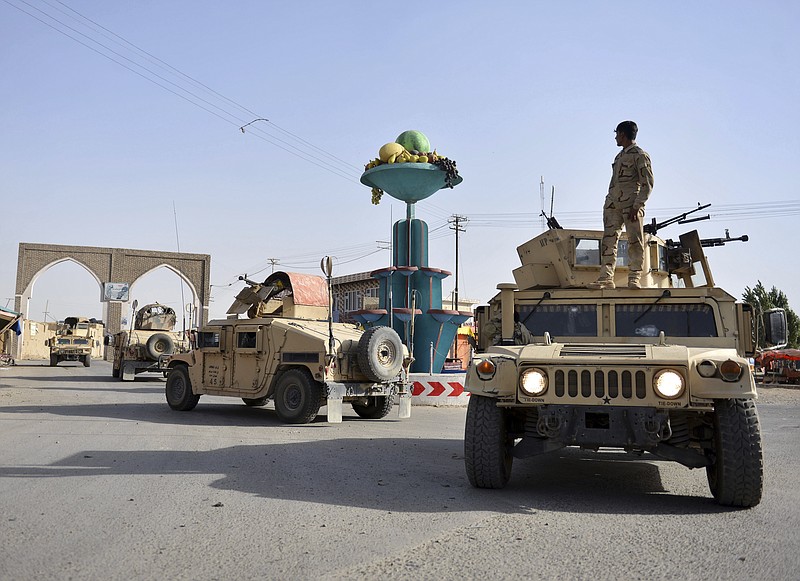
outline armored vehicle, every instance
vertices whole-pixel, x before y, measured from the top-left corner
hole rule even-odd
[[[62,361],[81,361],[85,367],[91,366],[91,353],[96,340],[93,331],[91,323],[88,319],[80,317],[66,317],[63,322],[58,324],[55,336],[47,340],[50,350],[50,366],[53,367]]]
[[[246,406],[262,406],[272,399],[279,419],[288,423],[308,423],[315,419],[321,406],[327,405],[328,422],[341,422],[343,402],[348,402],[360,417],[373,419],[384,418],[393,407],[395,396],[400,398],[400,418],[410,417],[410,396],[408,370],[411,360],[397,333],[389,327],[373,327],[365,331],[353,324],[332,322],[329,287],[323,277],[295,273],[275,272],[261,284],[242,278],[247,284],[229,309],[227,319],[213,320],[198,330],[192,352],[171,357],[168,363],[170,369],[166,385],[166,400],[172,409],[186,411],[193,409],[202,394],[242,398]]]
[[[514,271],[515,283],[498,284],[498,295],[476,310],[477,348],[466,375],[466,389],[471,393],[465,428],[465,465],[470,484],[482,488],[501,488],[509,481],[513,459],[530,457],[573,446],[595,451],[606,447],[639,455],[646,452],[691,468],[705,468],[711,492],[719,504],[746,508],[758,504],[762,494],[762,449],[754,379],[747,359],[755,350],[752,327],[756,315],[748,304],[737,303],[732,295],[715,286],[702,248],[729,243],[733,238],[701,240],[696,231],[682,235],[677,243],[657,237],[653,228],[647,233],[642,289],[627,289],[627,240],[620,239],[616,289],[591,290],[584,287],[599,276],[602,232],[564,229],[557,225],[517,248],[522,265]],[[765,317],[767,336],[777,343],[786,338],[786,315],[778,309]],[[706,281],[694,282],[697,264],[701,266]]]
[[[189,341],[186,332],[173,331],[176,324],[176,314],[173,308],[155,302],[136,310],[132,330],[120,332],[108,338],[107,344],[113,344],[114,354],[111,376],[126,381],[134,380],[136,374],[147,372],[157,372],[165,374],[168,370],[166,361],[172,354],[187,352],[189,348]]]

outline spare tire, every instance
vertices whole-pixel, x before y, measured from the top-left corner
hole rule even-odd
[[[398,334],[390,327],[379,326],[371,328],[364,332],[358,343],[357,355],[358,363],[362,373],[371,381],[380,382],[394,379],[401,370],[403,359],[403,346]]]
[[[159,333],[151,336],[146,343],[146,351],[149,357],[154,360],[158,360],[160,356],[173,354],[175,346],[172,337],[163,333]]]

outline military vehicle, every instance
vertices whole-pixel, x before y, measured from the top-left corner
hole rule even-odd
[[[45,341],[50,349],[50,367],[56,366],[62,361],[81,361],[85,367],[90,367],[92,350],[96,342],[93,326],[89,319],[80,317],[66,317],[63,322],[58,324],[55,336]]]
[[[412,360],[396,332],[388,327],[371,327],[365,331],[354,324],[332,322],[330,302],[330,281],[318,276],[276,271],[261,284],[242,277],[246,284],[228,311],[228,319],[213,320],[198,330],[192,352],[171,357],[168,363],[170,369],[166,385],[166,399],[172,409],[186,411],[193,409],[202,394],[241,398],[246,406],[262,406],[272,399],[278,418],[287,423],[308,423],[315,419],[321,406],[327,405],[328,422],[341,422],[343,402],[349,403],[361,418],[378,419],[388,415],[398,395],[400,402],[399,418],[410,417],[410,396],[408,369]]]
[[[677,220],[646,226],[642,289],[627,289],[627,241],[623,232],[619,247],[615,289],[592,290],[584,287],[599,277],[602,231],[562,229],[554,219],[551,228],[517,248],[521,266],[513,271],[515,283],[498,284],[499,294],[476,310],[477,346],[465,380],[470,396],[465,429],[465,464],[470,484],[480,488],[501,488],[510,480],[513,458],[526,458],[572,446],[594,451],[607,447],[641,456],[646,452],[691,468],[705,468],[712,495],[720,505],[748,507],[758,504],[762,495],[763,462],[755,383],[748,359],[754,352],[753,323],[758,314],[715,285],[703,249],[746,238],[701,239],[696,231],[683,234],[677,242],[656,237],[657,228]],[[786,340],[786,315],[779,309],[765,314],[764,322],[768,338],[774,345]],[[700,264],[705,281],[694,281]],[[695,221],[684,216],[680,223]]]
[[[134,380],[136,374],[147,372],[168,373],[167,360],[171,355],[189,351],[188,332],[173,331],[176,324],[176,314],[173,308],[153,302],[137,310],[134,305],[135,314],[131,331],[122,331],[106,338],[106,345],[113,345],[114,353],[111,376],[126,381]]]

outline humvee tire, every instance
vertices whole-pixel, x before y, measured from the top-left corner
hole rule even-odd
[[[725,399],[714,401],[714,448],[711,458],[712,462],[706,469],[709,486],[714,497],[719,505],[738,507],[751,507],[759,504],[762,496],[763,484],[763,467],[762,446],[758,414],[754,401],[747,399]]]
[[[158,333],[153,335],[148,339],[145,347],[148,355],[153,359],[157,361],[161,355],[171,355],[174,351],[175,345],[172,337],[163,333]]]
[[[357,357],[358,363],[362,373],[371,380],[377,382],[387,381],[396,377],[402,367],[403,353],[402,343],[399,336],[391,327],[370,327],[361,337],[358,344]]]
[[[58,362],[58,356],[54,354],[50,354],[50,359],[49,366],[52,367],[57,366]]]
[[[352,406],[357,415],[366,419],[381,419],[388,415],[392,408],[394,403],[394,398],[391,396],[370,396],[367,403],[353,402]]]
[[[82,362],[84,367],[90,367],[91,363],[91,356],[89,355],[85,355]]]
[[[275,409],[279,418],[286,423],[299,424],[311,422],[317,415],[322,404],[323,396],[321,385],[315,382],[306,369],[291,369],[281,375],[276,386],[274,397]]]
[[[183,365],[178,365],[172,368],[167,378],[165,390],[167,402],[170,408],[179,411],[191,411],[197,404],[201,395],[193,394],[187,368]]]
[[[496,489],[503,488],[510,478],[513,459],[511,453],[505,409],[497,407],[495,399],[472,394],[468,406],[465,429],[465,463],[467,475],[472,487]]]
[[[242,398],[242,400],[247,406],[254,407],[264,406],[268,400],[267,396],[257,398]]]

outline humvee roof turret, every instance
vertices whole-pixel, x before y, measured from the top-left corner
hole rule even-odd
[[[317,276],[276,271],[262,283],[249,281],[229,309],[227,319],[213,320],[198,331],[192,352],[170,358],[166,392],[167,401],[172,409],[186,411],[193,409],[202,394],[241,398],[247,406],[262,406],[272,399],[279,419],[289,423],[306,423],[314,420],[321,406],[327,405],[328,422],[342,422],[342,403],[349,402],[359,417],[374,419],[385,417],[393,406],[395,395],[400,397],[400,417],[410,417],[410,396],[408,370],[411,360],[397,333],[389,327],[373,327],[365,331],[356,325],[332,322],[330,318],[329,292],[325,279]]]
[[[695,231],[675,242],[647,233],[642,289],[627,289],[627,246],[624,234],[619,247],[616,289],[592,290],[584,286],[599,277],[601,232],[555,228],[541,234],[517,248],[522,265],[513,271],[515,283],[498,284],[499,294],[477,309],[478,349],[467,371],[466,388],[471,393],[465,430],[465,463],[471,485],[483,488],[501,488],[510,478],[512,461],[572,446],[588,449],[613,448],[639,454],[646,452],[694,468],[706,468],[710,490],[720,504],[745,507],[757,504],[761,500],[763,467],[754,378],[747,360],[754,350],[752,309],[715,285],[702,248],[735,239],[701,240]],[[786,326],[779,316],[765,321],[766,325]],[[698,263],[706,280],[695,281]]]

